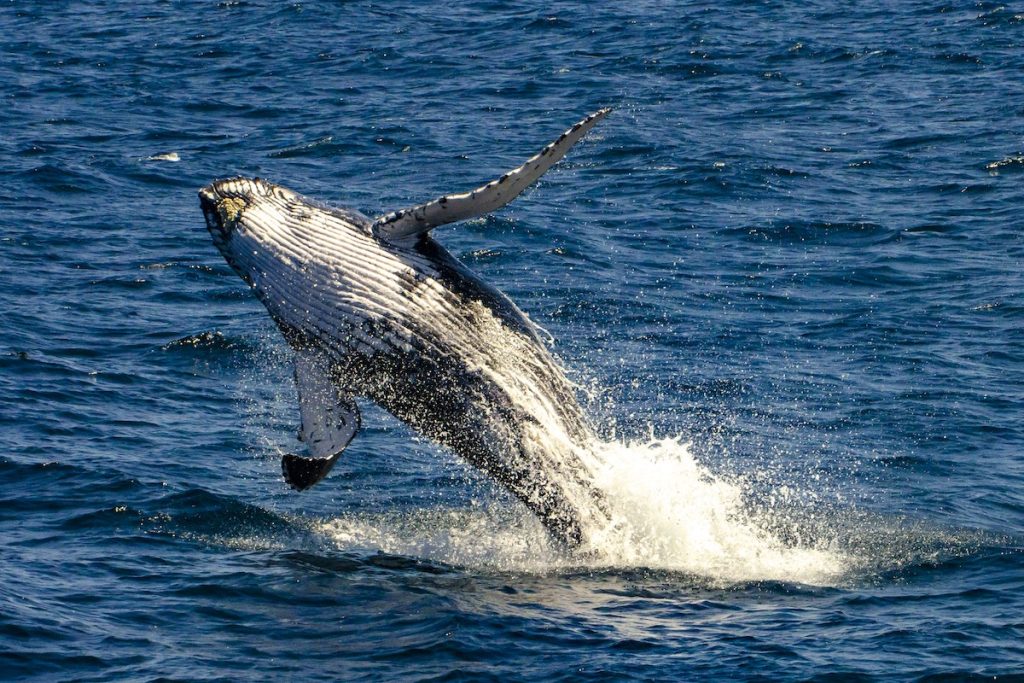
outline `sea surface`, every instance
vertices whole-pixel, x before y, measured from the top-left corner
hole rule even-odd
[[[0,679],[40,681],[615,681],[632,680],[899,681],[1022,680],[1024,657],[1024,3],[987,1],[500,3],[4,0],[0,19]],[[297,411],[289,351],[264,309],[211,244],[195,191],[215,178],[253,174],[372,216],[477,186],[514,167],[585,115],[606,105],[615,111],[533,188],[494,215],[435,230],[438,240],[545,328],[603,438],[608,467],[596,480],[633,531],[576,555],[556,546],[523,507],[455,457],[364,401],[362,430],[328,478],[301,495],[283,484],[279,456],[296,448]]]

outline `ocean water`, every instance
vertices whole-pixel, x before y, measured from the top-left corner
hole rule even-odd
[[[1024,672],[1024,4],[984,2],[484,3],[453,7],[404,2],[7,2],[0,14],[0,679],[44,681],[515,680],[1012,680]],[[624,523],[583,556],[559,549],[521,506],[447,452],[365,403],[362,430],[328,478],[300,495],[282,483],[279,455],[293,449],[298,417],[288,351],[268,315],[211,244],[194,191],[217,177],[259,174],[317,199],[377,214],[476,186],[519,164],[580,117],[605,105],[616,110],[536,186],[496,215],[436,230],[437,239],[546,328],[605,441],[596,479]]]

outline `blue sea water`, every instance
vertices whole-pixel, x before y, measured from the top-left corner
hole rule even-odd
[[[8,1],[0,12],[0,679],[45,681],[512,680],[1011,680],[1024,670],[1024,5],[977,2],[478,3],[210,1]],[[280,476],[279,455],[295,448],[296,409],[288,351],[265,311],[211,245],[194,191],[213,179],[239,174],[264,176],[318,199],[376,214],[473,187],[517,165],[585,114],[605,105],[616,111],[534,188],[494,216],[436,230],[440,241],[553,335],[614,462],[600,482],[642,533],[579,558],[552,546],[530,515],[460,462],[373,406],[364,406],[363,430],[326,481],[299,495]]]

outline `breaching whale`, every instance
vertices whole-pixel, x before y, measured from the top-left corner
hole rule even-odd
[[[299,491],[314,485],[327,474],[361,426],[356,397],[372,400],[421,433],[448,448],[504,486],[538,516],[552,536],[573,548],[586,541],[587,529],[607,524],[608,514],[602,496],[592,485],[587,457],[596,438],[577,400],[575,389],[542,340],[535,325],[506,296],[476,276],[431,237],[431,228],[484,215],[506,205],[568,152],[609,110],[605,108],[583,119],[519,167],[469,193],[445,195],[421,205],[388,213],[374,220],[354,210],[328,207],[266,180],[240,177],[215,181],[198,192],[212,240],[233,269],[250,285],[292,347],[301,423],[299,438],[308,447],[308,456],[289,454],[281,459],[285,481]]]

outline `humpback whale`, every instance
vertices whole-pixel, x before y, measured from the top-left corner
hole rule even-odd
[[[588,463],[595,437],[570,382],[529,318],[506,296],[474,274],[431,237],[431,228],[488,214],[510,202],[566,154],[609,110],[604,108],[583,119],[519,167],[470,192],[445,196],[372,219],[356,210],[326,206],[264,179],[238,177],[216,181],[198,191],[211,238],[231,267],[250,285],[294,351],[294,368],[301,424],[298,437],[309,453],[283,455],[282,468],[286,482],[296,490],[307,489],[326,476],[361,426],[356,398],[373,401],[423,435],[438,442],[502,485],[534,512],[554,538],[573,548],[587,542],[587,531],[608,524],[607,506],[592,482]]]

